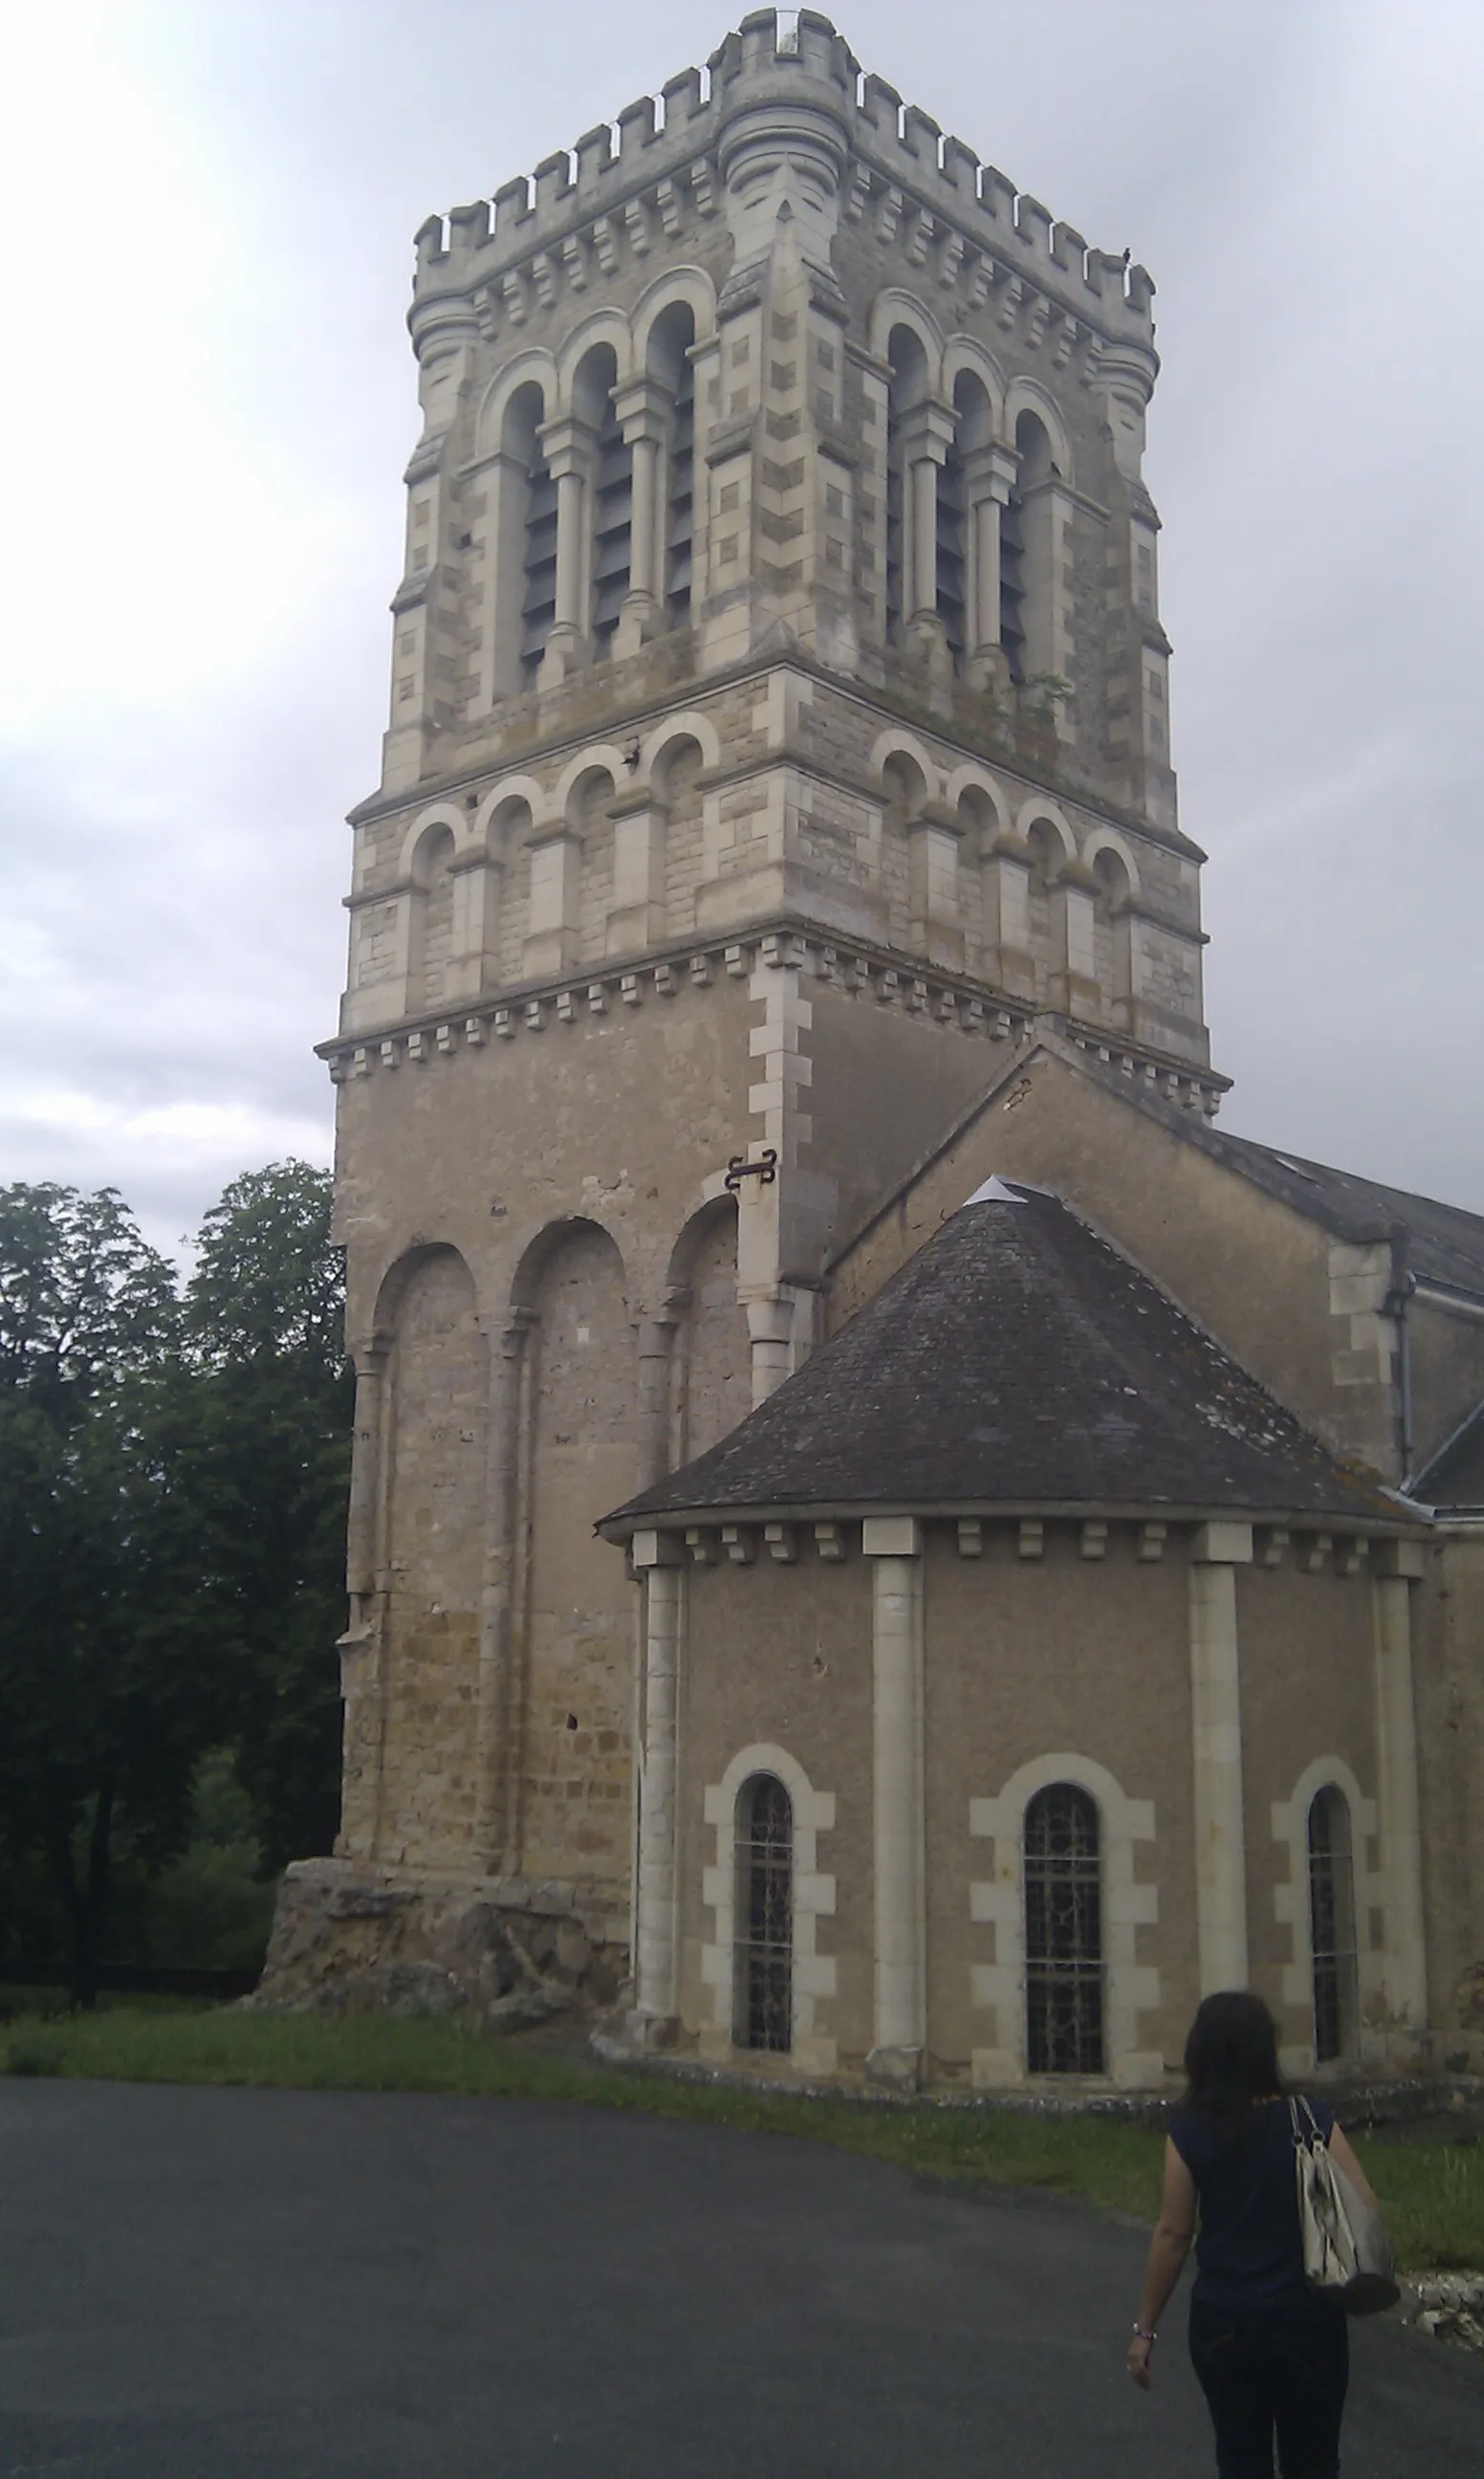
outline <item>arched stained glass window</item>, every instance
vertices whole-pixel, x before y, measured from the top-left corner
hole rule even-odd
[[[1358,1980],[1350,1813],[1343,1792],[1331,1783],[1318,1791],[1309,1809],[1308,1836],[1316,2063],[1341,2058],[1353,2051],[1358,2030]]]
[[[792,2035],[792,1954],[793,1838],[791,1803],[785,1786],[772,1775],[755,1775],[738,1793],[735,1834],[735,1939],[734,2044],[742,2048],[781,2053],[790,2050]]]
[[[1078,1786],[1065,1782],[1050,1784],[1030,1800],[1024,1825],[1024,1888],[1028,2067],[1032,2073],[1098,2074],[1104,2070],[1104,2008],[1099,1815],[1093,1797]]]

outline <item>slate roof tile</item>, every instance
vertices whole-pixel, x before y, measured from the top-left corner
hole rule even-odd
[[[623,1529],[651,1515],[790,1507],[1021,1503],[1285,1512],[1353,1521],[1404,1521],[1406,1510],[1363,1474],[1346,1469],[1144,1273],[1053,1195],[993,1180],[950,1218],[860,1312],[724,1441],[605,1519]]]

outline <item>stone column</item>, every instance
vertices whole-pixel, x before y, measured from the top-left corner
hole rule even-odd
[[[584,663],[588,652],[589,487],[595,444],[592,432],[570,416],[547,423],[538,435],[556,492],[557,523],[553,619],[541,667],[542,685],[551,685]]]
[[[986,924],[985,970],[1010,993],[1034,1001],[1036,995],[1036,972],[1030,923],[1030,884],[1033,856],[1028,841],[1012,832],[1003,831],[994,838],[985,862],[985,888],[989,918]]]
[[[384,1453],[386,1342],[376,1338],[355,1349],[356,1387],[346,1539],[347,1624],[338,1643],[343,1708],[343,1797],[341,1828],[336,1847],[339,1855],[369,1856],[373,1853],[378,1810],[384,1696],[380,1582],[380,1503]]]
[[[681,1639],[681,1546],[676,1539],[657,1531],[643,1531],[634,1535],[630,1554],[644,1593],[645,1700],[634,1950],[635,2005],[629,2032],[646,2045],[663,2045],[672,2037],[678,2010],[676,1855],[678,1817],[677,1730],[678,1668]]]
[[[937,562],[936,515],[937,461],[925,449],[915,455],[909,465],[911,556],[911,618],[936,617]]]
[[[927,656],[937,672],[942,670],[947,657],[947,643],[937,612],[937,475],[954,437],[955,421],[952,408],[930,401],[917,407],[905,423],[903,446],[903,575],[902,611],[906,643]]]
[[[1008,503],[1016,470],[1016,459],[1003,447],[989,446],[973,450],[965,462],[966,530],[965,560],[965,637],[970,672],[983,684],[998,683],[1006,672],[1000,638],[1001,603],[1001,511]]]
[[[581,529],[585,496],[584,477],[570,465],[556,475],[557,516],[557,544],[555,569],[554,627],[581,627],[580,592],[582,558]]]
[[[657,512],[660,439],[652,429],[631,430],[625,428],[631,447],[630,600],[653,601],[657,589]]]
[[[1200,1993],[1246,1987],[1248,1977],[1242,1762],[1235,1569],[1253,1560],[1251,1525],[1220,1521],[1201,1526],[1192,1546],[1190,1573],[1190,1639],[1192,1713],[1192,1753]]]
[[[920,2081],[926,2033],[922,1559],[920,1527],[911,1518],[875,1518],[863,1522],[862,1552],[873,1561],[874,1762],[873,1782],[875,1927],[875,2040],[866,2071],[881,2080],[912,2086]]]
[[[1023,501],[1023,615],[1026,633],[1025,667],[1028,679],[1048,677],[1064,679],[1073,687],[1069,599],[1066,577],[1072,544],[1074,503],[1062,479],[1054,473],[1027,487]],[[1054,728],[1060,739],[1072,738],[1073,725],[1066,701],[1059,700],[1053,704]]]
[[[538,979],[562,973],[577,962],[580,932],[579,915],[582,837],[572,825],[564,823],[531,836],[529,847],[529,900],[525,936],[523,943],[523,973],[525,978]]]
[[[665,391],[654,381],[645,377],[614,392],[614,406],[632,457],[630,524],[629,580],[615,639],[615,652],[621,656],[634,652],[663,626],[664,590],[661,509],[661,466],[668,404]]]
[[[1102,994],[1096,972],[1095,918],[1094,907],[1098,884],[1094,872],[1078,858],[1063,859],[1050,892],[1053,926],[1053,971],[1052,1002],[1081,1021],[1097,1023],[1102,1017]]]
[[[751,1348],[754,1409],[763,1401],[789,1376],[795,1308],[790,1297],[752,1298],[745,1303]]]
[[[659,1316],[639,1319],[637,1351],[638,1367],[638,1490],[647,1490],[670,1470],[671,1368],[678,1310],[672,1303]]]
[[[475,710],[482,713],[520,686],[525,518],[529,490],[529,467],[526,457],[503,450],[493,455],[478,472],[486,496],[486,573],[482,618],[483,641],[478,652]]]
[[[491,1339],[485,1499],[485,1551],[482,1582],[477,1691],[475,1847],[483,1867],[494,1872],[511,1865],[507,1790],[510,1772],[512,1612],[521,1384],[525,1347],[532,1317],[524,1313]]]
[[[664,804],[651,788],[644,787],[613,796],[607,807],[614,833],[612,895],[605,930],[605,947],[608,955],[627,955],[663,942],[665,927],[665,872],[667,813]]]
[[[939,802],[929,801],[907,826],[909,882],[909,934],[914,948],[934,962],[953,971],[963,968],[964,945],[959,881],[959,854],[964,823],[956,811]]]
[[[1384,1987],[1393,2028],[1416,2041],[1427,2027],[1427,1994],[1417,1742],[1410,1625],[1410,1588],[1423,1571],[1423,1549],[1418,1542],[1380,1543],[1372,1584],[1377,1808],[1385,1924]]]
[[[352,1352],[356,1376],[351,1469],[347,1512],[346,1584],[352,1602],[370,1595],[375,1588],[377,1518],[381,1456],[382,1405],[387,1346],[379,1338]]]

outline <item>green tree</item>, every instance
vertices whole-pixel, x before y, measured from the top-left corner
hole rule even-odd
[[[68,1938],[73,1999],[92,2003],[114,1869],[121,1850],[151,1873],[182,1848],[189,1834],[192,1772],[220,1725],[220,1681],[202,1654],[200,1566],[189,1483],[192,1425],[190,1382],[180,1357],[180,1315],[170,1267],[145,1241],[115,1190],[90,1195],[49,1185],[0,1188],[0,1835],[13,1861],[41,1853]]]
[[[328,1173],[292,1160],[239,1177],[206,1216],[186,1304],[190,1345],[197,1373],[195,1489],[211,1554],[217,1619],[230,1644],[231,1730],[240,1779],[250,1796],[265,1866],[275,1871],[290,1859],[329,1850],[339,1822],[341,1708],[334,1646],[345,1620],[345,1531],[354,1386],[344,1350],[344,1260],[330,1234],[331,1181]]]

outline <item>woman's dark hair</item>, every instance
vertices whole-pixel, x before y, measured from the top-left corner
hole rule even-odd
[[[1210,2121],[1227,2148],[1241,2144],[1248,2128],[1252,2102],[1285,2091],[1277,2055],[1277,2026],[1264,1999],[1249,1991],[1223,1991],[1205,1997],[1199,2006],[1186,2044],[1184,2061],[1188,2083],[1186,2105]]]

